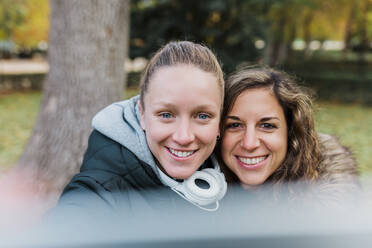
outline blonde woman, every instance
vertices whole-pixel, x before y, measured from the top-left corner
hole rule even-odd
[[[153,56],[142,75],[140,95],[125,101],[112,104],[101,111],[93,119],[93,129],[80,173],[76,175],[66,187],[61,197],[59,205],[65,209],[88,208],[92,207],[118,210],[118,212],[130,214],[133,210],[145,208],[152,209],[187,207],[198,208],[206,210],[216,210],[226,191],[226,184],[224,176],[220,171],[217,161],[211,156],[220,133],[219,128],[224,92],[224,82],[222,70],[214,54],[205,46],[187,41],[169,42]],[[207,183],[209,187],[200,187],[197,182]],[[154,194],[155,190],[164,192]]]

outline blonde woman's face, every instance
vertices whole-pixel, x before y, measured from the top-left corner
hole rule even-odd
[[[224,123],[225,131],[223,137],[221,149],[222,157],[225,163],[237,176],[242,184],[248,186],[258,185],[264,183],[267,179],[281,164],[286,156],[287,148],[287,126],[283,110],[270,89],[260,88],[262,89],[250,89],[246,90],[238,96]]]
[[[220,114],[222,103],[220,88],[216,78],[212,73],[208,73],[192,65],[174,65],[160,68],[153,76],[149,85],[149,89],[144,98],[145,109],[141,111],[141,126],[145,130],[147,142],[150,149],[157,161],[158,165],[165,173],[174,178],[181,179],[187,178],[193,174],[212,153],[216,143],[216,139],[219,134],[219,128]]]

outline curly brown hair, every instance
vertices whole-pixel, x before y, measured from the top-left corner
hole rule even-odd
[[[318,178],[319,174],[319,166],[322,160],[319,141],[315,129],[313,115],[311,94],[307,88],[302,87],[295,82],[294,78],[283,72],[266,67],[246,67],[232,74],[227,80],[225,86],[225,92],[224,105],[221,124],[222,140],[223,138],[225,118],[231,110],[238,96],[243,92],[250,89],[267,88],[271,90],[275,96],[283,110],[288,128],[288,149],[284,160],[277,170],[268,178],[266,182],[277,183],[294,181],[303,179],[312,181]],[[225,165],[223,169],[230,182],[239,180]],[[216,152],[221,160],[220,151],[221,147],[220,142]]]

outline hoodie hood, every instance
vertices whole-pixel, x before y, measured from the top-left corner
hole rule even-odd
[[[141,160],[150,165],[155,172],[157,172],[157,167],[153,157],[148,147],[145,134],[140,125],[140,113],[138,107],[138,102],[139,96],[135,96],[127,100],[111,104],[100,111],[94,116],[92,123],[92,127],[104,135],[124,146],[133,153]]]
[[[177,186],[179,183],[162,172],[156,164],[153,156],[148,146],[145,134],[140,125],[140,113],[138,107],[139,95],[136,96],[124,101],[113,103],[100,111],[93,117],[92,124],[93,128],[106,136],[122,145],[135,154],[137,158],[149,165],[163,184],[172,188]]]

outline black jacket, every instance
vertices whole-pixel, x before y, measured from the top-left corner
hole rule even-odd
[[[163,185],[157,177],[149,165],[140,160],[131,152],[127,148],[94,130],[89,139],[88,149],[86,151],[80,173],[74,176],[69,184],[65,188],[58,203],[58,209],[78,214],[79,210],[85,214],[105,214],[108,210],[112,213],[119,213],[122,215],[130,215],[134,213],[148,213],[152,211],[168,209],[170,211],[182,208],[189,209],[199,209],[179,196],[168,187]]]

